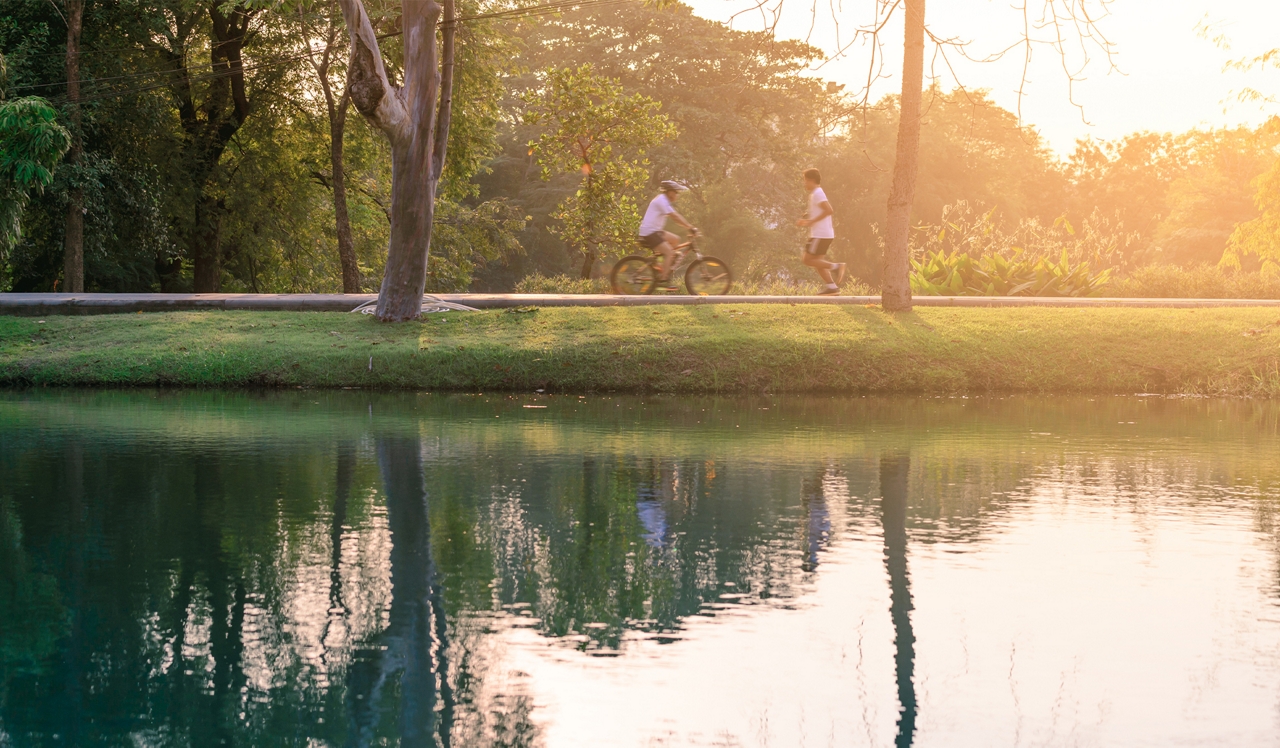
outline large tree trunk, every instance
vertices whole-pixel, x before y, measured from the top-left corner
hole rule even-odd
[[[221,211],[216,199],[206,196],[201,196],[196,207],[196,221],[191,244],[194,270],[193,289],[196,293],[216,293],[220,291],[221,269],[221,245],[220,238]]]
[[[355,252],[349,216],[345,186],[343,137],[345,128],[346,105],[345,98],[343,104],[334,112],[330,122],[332,183],[338,250],[341,265],[343,282],[343,293],[356,294],[361,292],[361,279]]]
[[[218,200],[207,193],[217,171],[221,154],[250,114],[251,108],[246,89],[242,53],[253,17],[259,10],[244,6],[215,3],[209,7],[212,34],[210,55],[212,72],[218,75],[209,84],[205,101],[197,106],[192,97],[192,89],[184,55],[173,51],[170,56],[180,68],[180,76],[174,85],[180,98],[180,120],[187,137],[189,160],[194,171],[193,186],[196,191],[195,224],[188,238],[188,254],[194,267],[193,290],[198,293],[213,293],[219,291],[222,269],[219,230],[223,209]]]
[[[912,309],[912,296],[909,279],[910,265],[910,223],[918,171],[923,76],[925,0],[905,0],[905,31],[903,72],[896,156],[886,224],[886,243],[882,279],[882,305],[886,311],[903,311]]]
[[[360,0],[340,0],[352,43],[347,89],[358,111],[387,135],[392,151],[392,186],[391,231],[387,260],[376,312],[381,321],[403,321],[418,318],[425,284],[437,186],[444,166],[451,113],[455,26],[454,0],[444,0],[443,6],[433,0],[402,0],[402,24],[405,48],[405,83],[399,90],[389,82],[373,29]],[[437,49],[436,28],[443,12],[441,31],[443,54]]]
[[[66,0],[67,37],[66,48],[66,64],[68,104],[72,139],[64,162],[73,168],[77,165],[82,151],[79,60],[84,0]],[[84,203],[83,190],[77,185],[70,190],[65,224],[64,247],[64,292],[79,293],[84,291],[84,264],[83,245]]]
[[[429,140],[416,133],[409,143],[392,149],[392,187],[390,240],[386,265],[377,307],[377,316],[384,321],[402,321],[414,319],[419,315],[425,286],[426,271],[434,210],[436,183],[423,177],[430,167]]]

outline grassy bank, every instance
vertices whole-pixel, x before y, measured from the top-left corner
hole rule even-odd
[[[1153,392],[1280,397],[1280,313],[1273,309],[924,309],[896,316],[865,307],[745,305],[710,307],[556,308],[527,312],[450,313],[403,325],[384,325],[362,314],[202,312],[33,318],[0,317],[0,383],[10,385],[108,385],[368,387],[473,390],[728,392]]]

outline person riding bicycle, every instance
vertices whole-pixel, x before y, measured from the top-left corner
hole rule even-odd
[[[658,283],[660,288],[667,291],[676,290],[669,276],[674,264],[675,246],[679,240],[678,236],[665,230],[667,217],[696,235],[697,229],[675,210],[673,203],[680,193],[688,190],[687,186],[671,180],[661,182],[662,192],[650,202],[639,228],[639,242],[663,256]]]

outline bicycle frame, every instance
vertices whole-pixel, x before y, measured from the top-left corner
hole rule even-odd
[[[695,295],[714,295],[727,293],[732,284],[732,275],[727,265],[720,259],[702,254],[698,248],[699,233],[691,232],[689,240],[671,245],[671,262],[667,262],[663,254],[655,246],[647,256],[643,251],[623,257],[615,263],[609,275],[612,292],[622,294],[633,293],[648,294],[658,290],[673,291],[682,276],[688,292]]]
[[[693,262],[703,257],[696,247],[697,235],[689,236],[689,240],[674,247],[675,253],[671,263],[673,268],[666,275],[672,278],[676,277],[676,272],[683,269]],[[665,261],[664,255],[655,248],[651,251],[655,258]]]

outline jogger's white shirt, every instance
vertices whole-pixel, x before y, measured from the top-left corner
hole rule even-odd
[[[655,197],[649,205],[639,228],[639,236],[644,237],[665,230],[667,216],[675,212],[674,208],[666,194],[662,193]]]
[[[810,224],[809,229],[809,237],[819,239],[834,239],[834,230],[832,216],[827,216]],[[820,186],[814,188],[810,194],[808,218],[812,221],[822,213],[821,203],[827,201],[827,196]]]

